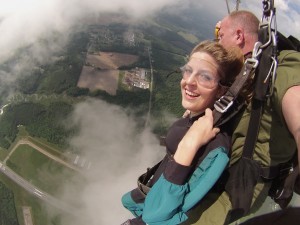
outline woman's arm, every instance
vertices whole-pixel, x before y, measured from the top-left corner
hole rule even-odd
[[[179,144],[173,159],[169,161],[163,174],[151,189],[146,198],[142,217],[145,222],[150,225],[158,225],[179,224],[187,219],[186,212],[202,199],[215,183],[223,172],[229,160],[227,154],[230,138],[226,135],[220,134],[214,140],[213,149],[206,146],[205,151],[209,152],[205,158],[193,172],[192,176],[190,176],[193,167],[190,166],[197,152],[202,146],[207,144],[219,132],[219,128],[213,128],[213,121],[212,112],[209,108],[205,113],[205,116],[199,118],[191,127]],[[217,142],[222,146],[222,142],[226,147],[215,147]]]
[[[219,147],[209,152],[209,153],[194,171],[187,183],[182,180],[182,184],[178,184],[174,183],[174,179],[178,182],[181,179],[173,178],[183,165],[178,164],[174,161],[169,162],[164,173],[154,185],[148,194],[145,200],[143,213],[142,217],[143,221],[150,225],[170,225],[179,224],[186,220],[187,218],[186,212],[199,202],[212,187],[219,178],[226,167],[229,160],[227,155],[227,151],[223,147]],[[181,168],[185,170],[188,168]]]
[[[190,166],[197,152],[200,148],[202,146],[208,143],[211,139],[215,137],[218,132],[220,131],[219,128],[214,128],[213,125],[213,119],[212,112],[210,109],[206,109],[205,114],[205,115],[201,117],[196,121],[195,121],[181,141],[178,146],[178,147],[174,156],[174,160],[181,165]]]

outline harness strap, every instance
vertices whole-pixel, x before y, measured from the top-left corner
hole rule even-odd
[[[259,132],[261,118],[263,113],[263,108],[266,98],[269,87],[270,82],[269,84],[270,76],[267,75],[270,73],[270,69],[272,65],[271,57],[273,45],[269,45],[261,52],[260,57],[260,62],[255,73],[255,84],[254,95],[252,101],[252,105],[249,123],[247,133],[243,150],[243,157],[247,158],[252,159]],[[268,38],[268,27],[263,26],[259,31],[259,39],[260,43],[265,43]]]
[[[285,177],[289,174],[294,170],[298,169],[298,167],[297,150],[294,155],[289,161],[282,163],[279,164],[275,166],[260,166],[261,170],[260,169],[260,174],[262,178],[268,180],[272,180],[276,178],[280,178]]]
[[[247,60],[242,69],[236,78],[234,82],[223,96],[215,102],[213,111],[214,123],[215,127],[216,125],[218,126],[224,123],[226,119],[226,121],[238,112],[238,110],[232,115],[233,114],[228,115],[231,117],[224,118],[222,117],[234,103],[245,83],[248,79],[250,75],[253,68],[255,68],[256,64],[255,63],[247,62]],[[243,105],[242,104],[238,104],[238,105],[240,109]]]
[[[146,196],[149,191],[150,191],[151,187],[147,186],[147,184],[151,179],[157,169],[160,165],[161,163],[165,158],[164,159],[160,161],[154,166],[150,168],[147,168],[147,172],[143,174],[139,177],[137,181],[137,185],[142,194],[144,194]]]
[[[276,68],[277,64],[273,62],[277,60],[277,41],[273,36],[275,35],[270,26],[271,26],[272,18],[271,18],[268,24],[261,23],[258,35],[259,42],[263,44],[260,47],[261,51],[257,60],[259,60],[259,64],[255,72],[255,84],[254,95],[252,101],[252,105],[249,123],[242,156],[246,158],[252,159],[259,132],[261,117],[262,117],[264,105],[267,99],[272,93],[273,83],[276,72]],[[272,2],[269,2],[269,7],[265,7],[264,16],[269,17],[269,16],[273,17],[275,12]],[[277,169],[272,170],[276,171]],[[275,29],[275,33],[277,32]]]
[[[252,107],[251,112],[249,124],[246,137],[244,146],[243,151],[243,157],[251,159],[253,158],[253,154],[255,147],[256,141],[259,133],[260,121],[262,115],[263,109],[263,102],[259,100],[253,99],[252,103]]]

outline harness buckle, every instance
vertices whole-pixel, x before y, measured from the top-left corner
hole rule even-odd
[[[214,106],[215,110],[216,110],[221,113],[223,113],[227,111],[231,106],[233,103],[233,98],[228,96],[223,96],[215,102]]]
[[[252,58],[257,59],[257,57],[261,54],[262,50],[261,45],[262,47],[262,43],[258,41],[258,42],[255,43],[253,49],[252,54]]]
[[[250,64],[250,63],[254,65],[252,66],[254,69],[257,68],[257,67],[259,63],[259,61],[257,59],[253,58],[248,58],[247,60],[246,58],[245,64]]]
[[[262,52],[262,48],[261,50],[262,43],[258,41],[258,42],[255,43],[254,46],[252,53],[252,57],[245,60],[245,64],[252,64],[252,66],[254,69],[257,68],[257,67],[259,63],[258,57]]]

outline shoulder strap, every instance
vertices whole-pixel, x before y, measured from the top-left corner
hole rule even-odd
[[[243,157],[252,159],[256,141],[258,137],[259,130],[261,117],[263,112],[263,102],[259,100],[255,99],[253,99],[252,103],[252,107],[250,117],[249,124],[245,141],[243,149]]]
[[[261,22],[259,31],[258,36],[258,40],[261,44],[258,55],[259,64],[255,72],[255,86],[254,93],[252,101],[252,106],[248,129],[244,146],[243,151],[243,157],[252,159],[255,147],[259,132],[261,117],[263,113],[263,108],[264,104],[269,96],[272,95],[275,80],[277,65],[277,57],[278,53],[277,38],[278,38],[277,33],[276,24],[271,24],[272,21],[276,21],[275,16],[275,9],[273,3],[269,2],[270,5],[267,7],[268,11],[264,11],[263,17],[268,17],[267,23]]]
[[[244,104],[245,103],[237,103],[236,106],[235,110],[233,110],[229,113],[226,113],[233,105],[244,85],[250,76],[251,72],[256,66],[257,64],[251,62],[246,60],[245,64],[232,85],[229,88],[225,94],[219,99],[215,102],[213,111],[214,123],[215,126],[219,126],[227,121],[239,112],[240,108],[242,108]]]
[[[249,123],[247,133],[243,150],[243,157],[252,158],[258,136],[260,124],[261,117],[263,113],[263,107],[269,93],[270,84],[271,78],[270,73],[276,72],[272,70],[272,67],[276,67],[278,65],[274,63],[273,59],[277,60],[276,59],[277,55],[273,56],[276,54],[277,49],[274,49],[275,46],[271,44],[266,47],[266,48],[262,50],[259,60],[259,64],[255,72],[255,84],[254,95],[252,101],[252,105]],[[269,36],[268,31],[268,27],[262,27],[259,32],[259,40],[261,43],[265,43]]]

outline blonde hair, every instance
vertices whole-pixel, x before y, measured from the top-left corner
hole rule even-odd
[[[225,49],[222,45],[217,42],[211,41],[204,41],[200,43],[192,50],[192,51],[190,55],[191,58],[191,55],[197,52],[203,52],[208,54],[212,57],[213,57],[218,66],[218,74],[220,77],[220,84],[226,86],[230,86],[234,81],[236,77],[239,73],[242,68],[243,64],[243,55],[241,51],[238,47],[233,47]]]

